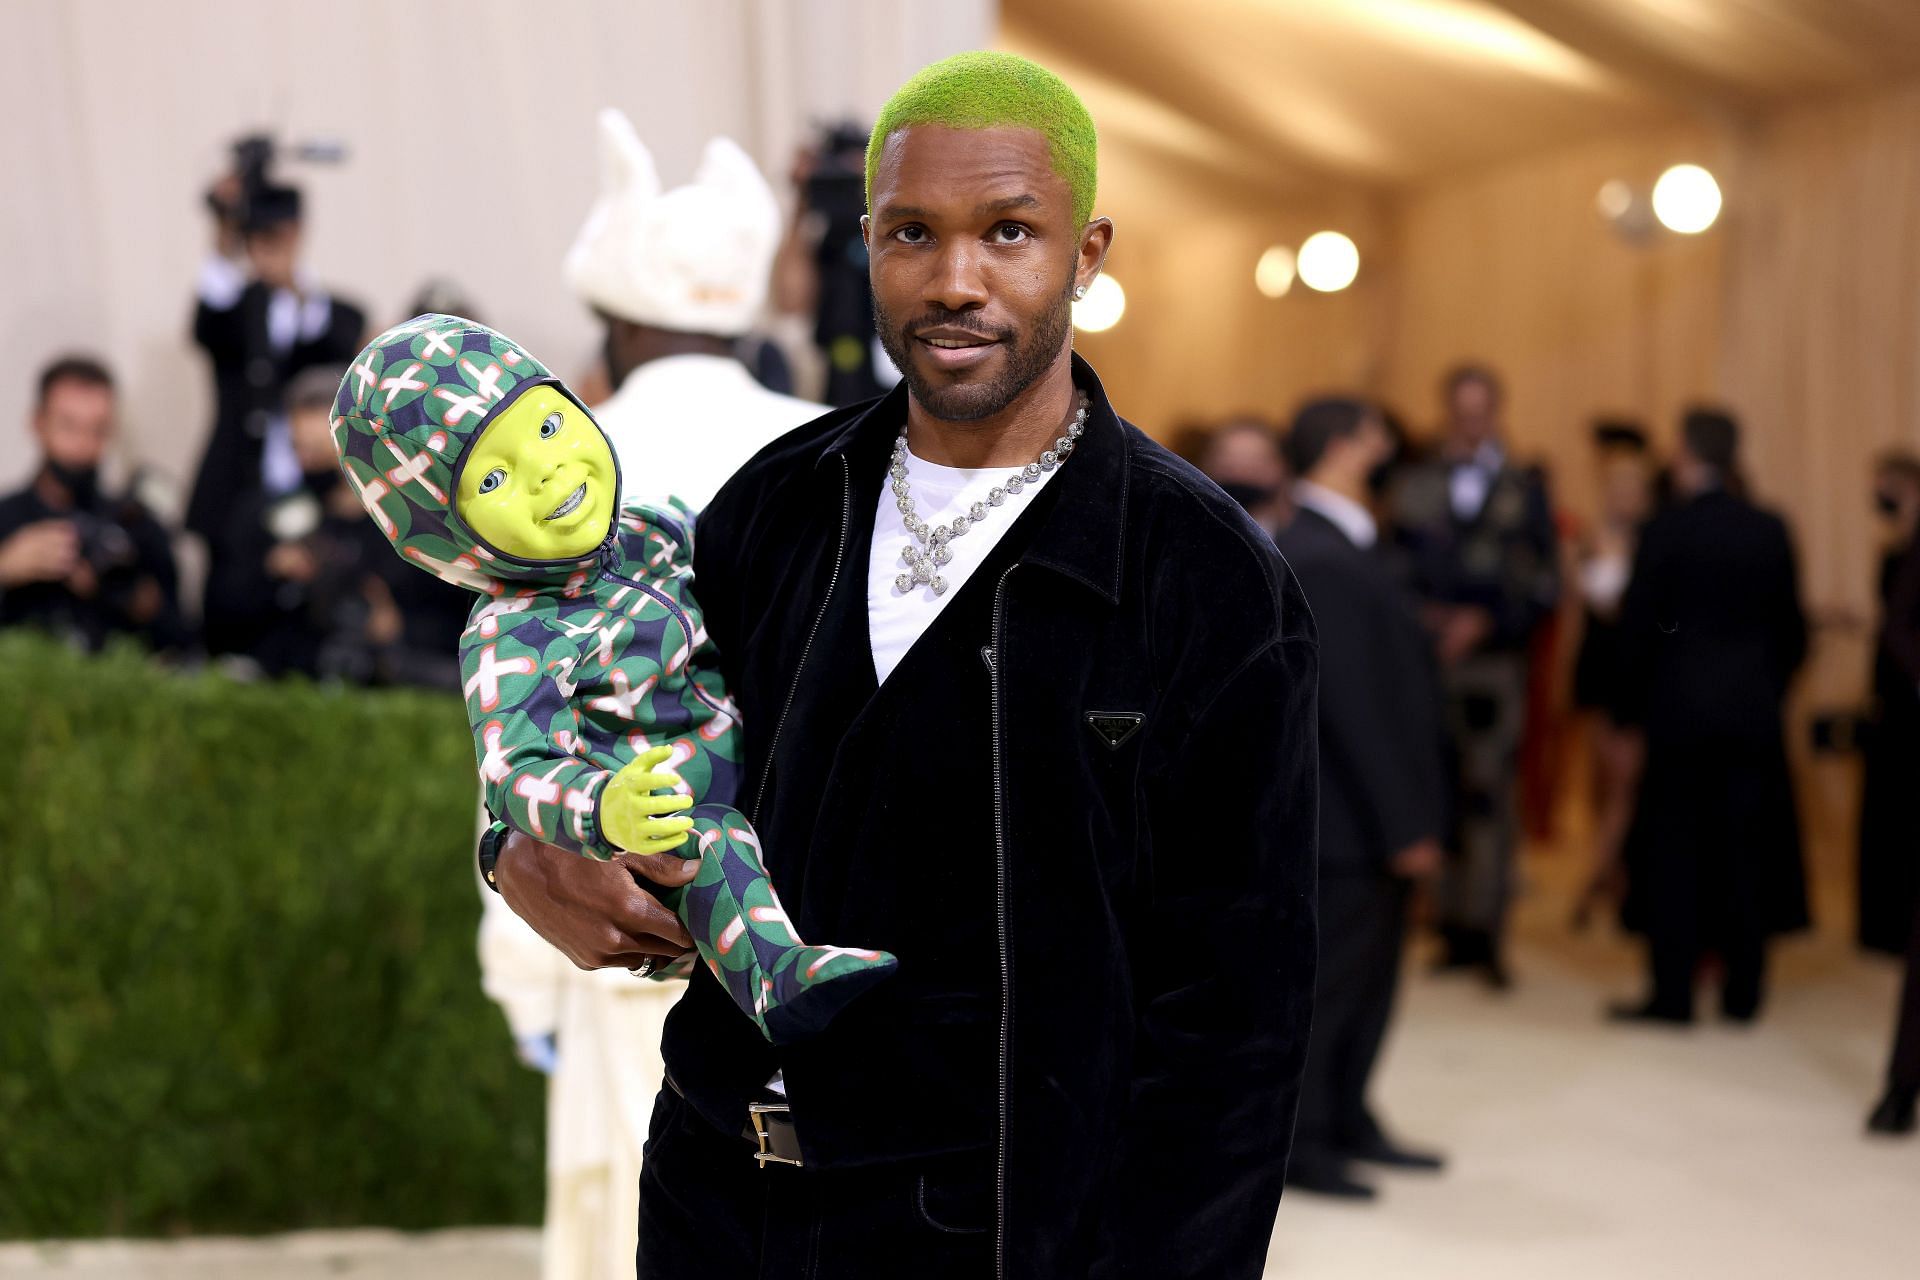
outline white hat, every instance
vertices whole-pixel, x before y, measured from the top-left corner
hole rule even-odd
[[[775,195],[749,156],[732,140],[720,136],[709,141],[693,183],[664,193],[651,157],[624,113],[610,107],[600,112],[602,191],[567,256],[564,267],[569,286],[590,305],[629,321],[675,331],[732,336],[748,331],[763,306],[781,229],[781,214]]]

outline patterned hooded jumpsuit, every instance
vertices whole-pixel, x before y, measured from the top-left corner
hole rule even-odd
[[[696,801],[689,841],[678,852],[703,864],[691,884],[659,895],[680,917],[716,978],[770,1040],[781,1044],[816,1032],[855,995],[893,970],[897,961],[885,952],[803,944],[783,910],[761,861],[758,840],[746,818],[731,806],[741,774],[739,724],[692,594],[692,520],[683,513],[644,506],[624,507],[601,547],[581,559],[532,563],[490,547],[452,510],[463,458],[487,425],[522,393],[541,384],[573,397],[532,355],[492,329],[456,317],[426,314],[374,338],[351,365],[336,396],[332,428],[344,470],[372,517],[405,560],[481,595],[459,646],[465,695],[488,812],[536,839],[603,860],[621,853],[599,829],[599,801],[613,775],[651,747],[674,746],[669,764]]]

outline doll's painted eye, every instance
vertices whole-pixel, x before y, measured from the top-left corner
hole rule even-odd
[[[542,439],[550,438],[559,432],[563,424],[562,415],[557,411],[547,416],[543,421],[540,428],[540,435]]]
[[[497,489],[505,480],[506,474],[503,468],[495,468],[483,477],[478,488],[478,492],[487,493]]]

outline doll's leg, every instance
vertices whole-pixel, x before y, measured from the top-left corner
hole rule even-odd
[[[688,844],[697,848],[702,869],[672,905],[692,936],[701,957],[738,1005],[774,1044],[793,1042],[821,1030],[846,1003],[897,968],[897,960],[887,952],[805,944],[797,935],[761,862],[758,837],[743,814],[725,805],[699,805],[686,812],[695,821]]]

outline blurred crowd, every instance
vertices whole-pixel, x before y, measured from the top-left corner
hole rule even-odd
[[[58,358],[40,374],[30,425],[41,457],[25,488],[0,503],[0,624],[35,624],[89,650],[122,636],[176,659],[210,656],[239,674],[302,675],[362,683],[458,687],[454,647],[471,603],[463,592],[397,564],[336,463],[328,425],[335,389],[367,326],[365,313],[313,281],[301,263],[301,194],[237,168],[209,189],[214,246],[199,270],[191,321],[193,339],[206,357],[217,407],[180,528],[166,529],[143,498],[141,479],[113,489],[101,477],[112,451],[118,411],[115,378],[102,361],[82,354]],[[198,537],[207,554],[195,608],[186,607],[173,544],[182,533]]]
[[[1750,1024],[1764,1008],[1769,940],[1810,923],[1783,708],[1809,636],[1788,525],[1753,499],[1741,465],[1741,425],[1726,410],[1700,405],[1681,414],[1664,457],[1645,423],[1605,419],[1592,425],[1594,517],[1581,521],[1556,503],[1546,470],[1509,455],[1499,373],[1474,363],[1449,371],[1440,388],[1438,424],[1418,446],[1391,410],[1361,398],[1317,398],[1281,425],[1244,417],[1180,432],[1178,447],[1275,536],[1312,602],[1322,641],[1322,972],[1292,1180],[1304,1189],[1358,1199],[1372,1196],[1354,1161],[1437,1169],[1439,1158],[1390,1143],[1366,1102],[1367,1082],[1389,1021],[1410,912],[1437,935],[1436,971],[1476,975],[1497,992],[1513,983],[1505,940],[1523,837],[1552,831],[1565,759],[1586,759],[1591,863],[1572,925],[1609,910],[1646,945],[1645,993],[1604,1011],[1615,1022],[1687,1025],[1696,1019],[1696,987],[1711,979],[1723,1019]],[[1882,457],[1863,489],[1884,523],[1877,570],[1881,605],[1869,707],[1815,724],[1820,745],[1854,745],[1866,757],[1859,865],[1861,946],[1909,957],[1909,976],[1887,1090],[1868,1122],[1878,1132],[1911,1132],[1920,1080],[1920,809],[1907,793],[1920,759],[1920,456],[1899,451]]]
[[[363,340],[384,326],[305,268],[303,194],[271,177],[271,142],[252,136],[235,145],[235,164],[206,191],[212,242],[193,283],[191,334],[209,372],[215,410],[179,522],[164,521],[145,471],[110,485],[119,407],[113,370],[91,353],[64,354],[40,371],[30,419],[39,458],[24,488],[0,500],[0,626],[32,624],[89,651],[124,637],[174,661],[212,660],[239,677],[300,675],[359,684],[458,688],[456,644],[472,602],[468,593],[398,562],[337,463],[328,429],[334,393]],[[568,266],[576,291],[604,327],[602,349],[576,382],[615,435],[675,401],[759,389],[732,442],[701,436],[697,455],[659,460],[681,497],[697,507],[771,434],[765,424],[796,425],[831,405],[869,399],[899,379],[873,337],[859,220],[864,207],[864,130],[838,125],[797,156],[792,173],[798,215],[787,221],[756,170],[745,177],[762,195],[743,227],[739,186],[705,195],[699,182],[674,194],[685,212],[758,242],[751,287],[720,279],[711,263],[693,272],[731,297],[752,299],[751,316],[734,303],[664,319],[634,275],[575,253]],[[428,280],[395,321],[431,311],[484,319],[455,283]],[[175,547],[189,536],[206,552],[203,578],[183,582]],[[752,161],[727,142],[717,163],[752,169]],[[633,245],[601,244],[599,257],[637,253]],[[687,264],[649,263],[662,278]]]

